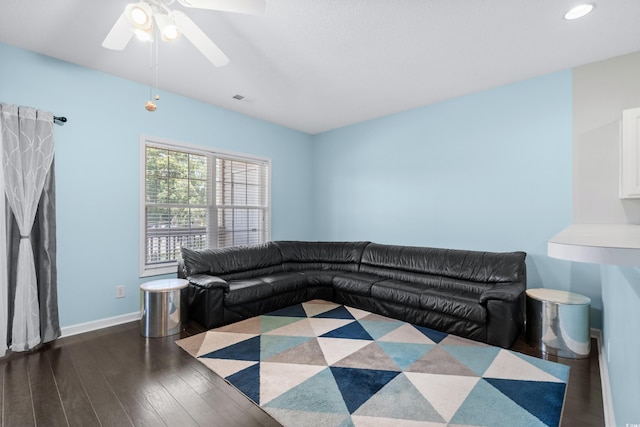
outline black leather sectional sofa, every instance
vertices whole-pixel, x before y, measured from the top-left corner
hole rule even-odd
[[[177,276],[189,279],[188,294],[189,317],[207,328],[220,326],[314,299],[328,300],[442,331],[507,348],[511,346],[523,328],[524,293],[526,286],[525,252],[499,253],[384,245],[367,242],[322,242],[278,241],[259,245],[201,250],[183,249]]]

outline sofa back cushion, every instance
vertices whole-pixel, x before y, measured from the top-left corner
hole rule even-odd
[[[210,249],[194,250],[187,248],[181,248],[185,271],[188,276],[201,273],[220,277],[226,280],[250,278],[283,271],[282,264],[282,257],[279,250],[272,242],[262,244],[246,246],[238,246]]]
[[[399,280],[408,273],[426,274],[473,282],[492,283],[498,283],[524,281],[526,272],[524,252],[499,253],[405,246],[384,245],[372,243],[365,248],[362,258],[360,271]]]
[[[354,272],[358,271],[359,265],[364,249],[370,242],[314,242],[292,241],[277,241],[273,243],[279,248],[286,271],[327,270],[334,270]]]

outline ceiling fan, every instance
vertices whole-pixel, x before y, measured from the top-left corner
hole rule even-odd
[[[216,66],[224,66],[229,62],[229,58],[222,51],[185,13],[179,10],[172,10],[168,8],[175,0],[142,0],[136,3],[129,3],[112,28],[102,43],[103,47],[115,50],[123,50],[127,45],[135,33],[142,40],[153,41],[154,20],[161,38],[165,41],[171,41],[176,39],[182,34],[211,62]],[[177,0],[184,7],[257,15],[262,14],[265,8],[265,0]]]

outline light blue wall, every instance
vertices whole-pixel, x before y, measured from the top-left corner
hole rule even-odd
[[[145,280],[138,277],[139,217],[139,135],[143,134],[231,151],[272,158],[272,238],[277,239],[309,239],[312,235],[311,218],[311,136],[169,93],[162,93],[157,112],[151,113],[144,110],[148,87],[92,70],[6,45],[0,43],[0,102],[35,107],[68,117],[66,126],[56,127],[56,165],[59,305],[61,325],[66,326],[133,312],[139,309],[139,284]],[[115,300],[115,285],[126,285],[126,298]]]
[[[547,241],[572,222],[572,98],[571,71],[568,70],[432,105],[318,135],[313,146],[314,169],[315,237],[320,240],[368,240],[385,243],[495,251],[527,251],[528,286],[570,290],[577,288],[592,299],[592,323],[598,327],[601,323],[601,301],[598,268],[547,258]]]
[[[605,337],[607,360],[613,403],[617,426],[634,425],[640,422],[640,373],[640,268],[609,266],[602,266],[602,298],[606,308],[603,323],[603,333]]]
[[[640,199],[619,199],[618,192],[620,171],[619,158],[620,129],[619,122],[623,110],[640,106],[640,51],[628,54],[577,67],[572,70],[573,87],[574,181],[573,199],[574,203],[573,219],[577,223],[640,224]],[[603,314],[603,339],[616,424],[617,426],[640,425],[640,269],[627,267],[602,266],[601,271]]]
[[[607,355],[607,363],[610,380],[616,425],[622,426],[640,424],[640,272],[640,268],[609,266],[602,266],[602,296],[605,307],[603,323],[603,334],[605,338],[605,351]]]
[[[0,43],[0,102],[32,106],[68,116],[70,123],[56,129],[59,295],[61,323],[66,326],[132,312],[138,309],[138,258],[138,137],[142,134],[272,158],[273,166],[273,239],[366,240],[387,243],[499,251],[526,250],[529,287],[548,287],[574,291],[592,297],[592,326],[604,329],[617,423],[638,423],[637,397],[640,378],[638,373],[640,297],[638,269],[602,268],[603,296],[600,289],[600,269],[596,266],[550,259],[546,255],[546,240],[571,223],[571,194],[572,130],[571,71],[560,72],[322,134],[314,137],[172,94],[163,92],[158,111],[150,114],[143,109],[148,87]],[[126,285],[127,298],[115,300],[115,285]],[[602,298],[608,308],[603,317]]]

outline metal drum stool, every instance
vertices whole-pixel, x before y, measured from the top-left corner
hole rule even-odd
[[[182,324],[186,322],[187,313],[186,306],[186,298],[182,298],[181,294],[183,289],[187,287],[188,281],[184,279],[164,279],[144,283],[140,286],[141,300],[141,309],[142,315],[140,321],[140,332],[142,336],[149,337],[163,337],[179,333],[181,329]]]
[[[526,342],[546,354],[569,358],[580,359],[589,357],[591,345],[590,332],[590,298],[582,295],[564,291],[540,288],[526,290]]]

